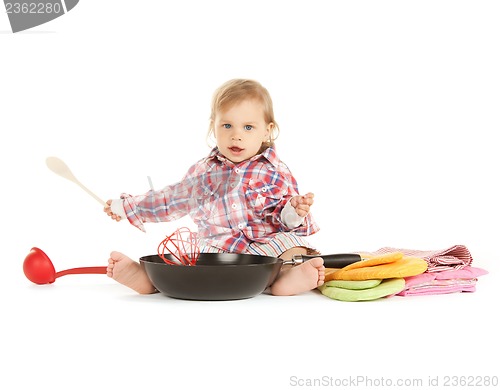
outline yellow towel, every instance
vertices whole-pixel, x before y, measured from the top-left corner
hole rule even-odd
[[[327,269],[325,273],[325,281],[336,280],[363,280],[378,279],[401,278],[417,275],[426,271],[428,264],[425,260],[415,257],[403,256],[403,254],[398,252],[378,256],[349,265],[341,269]]]
[[[402,259],[404,255],[400,252],[392,252],[376,256],[372,256],[365,254],[360,254],[364,260],[353,263],[341,269],[346,270],[353,269],[362,268],[391,263]]]

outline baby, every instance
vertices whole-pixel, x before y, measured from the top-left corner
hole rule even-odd
[[[208,156],[200,160],[191,167],[181,181],[157,191],[152,190],[143,195],[135,196],[123,194],[120,199],[108,200],[104,211],[115,221],[127,219],[131,224],[144,231],[143,223],[170,221],[189,215],[196,224],[201,253],[242,253],[291,259],[294,254],[320,254],[303,238],[320,230],[309,213],[314,201],[314,194],[299,195],[297,183],[287,166],[277,156],[275,144],[279,129],[274,117],[273,104],[267,89],[254,80],[234,79],[223,84],[213,96],[209,129],[209,135],[215,137],[216,145]],[[321,257],[316,257],[295,267],[284,267],[270,289],[272,295],[293,295],[314,289],[324,283],[325,268]],[[107,274],[118,282],[142,294],[157,292],[140,263],[119,252],[112,252],[108,262]]]

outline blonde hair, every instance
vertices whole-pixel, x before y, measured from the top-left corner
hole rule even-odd
[[[207,135],[207,139],[214,135],[214,131],[213,126],[217,112],[225,109],[230,106],[241,102],[248,99],[254,99],[262,103],[264,111],[264,117],[266,124],[273,123],[273,128],[270,133],[268,141],[263,142],[260,152],[273,145],[279,134],[279,128],[274,116],[273,104],[269,91],[256,81],[247,79],[232,79],[221,85],[215,92],[212,99],[210,121],[209,130]]]

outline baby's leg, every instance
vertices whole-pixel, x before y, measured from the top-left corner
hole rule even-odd
[[[120,252],[112,251],[108,261],[107,276],[112,278],[118,282],[132,289],[141,294],[149,294],[157,292],[157,291],[149,279],[146,272],[140,263],[136,262]]]
[[[297,266],[282,270],[276,280],[271,286],[271,294],[276,295],[293,295],[312,290],[323,284],[325,277],[325,269],[323,260],[321,257],[317,257],[304,262]],[[288,251],[281,255],[286,259],[290,257]],[[294,253],[300,253],[301,251],[294,250],[299,248],[292,248]],[[304,250],[303,254],[305,254],[305,248],[300,248]]]

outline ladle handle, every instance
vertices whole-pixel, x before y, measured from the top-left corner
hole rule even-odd
[[[70,274],[106,274],[107,272],[107,267],[103,266],[98,266],[96,267],[82,267],[69,269],[57,272],[55,276],[57,278],[61,276],[67,275]]]

